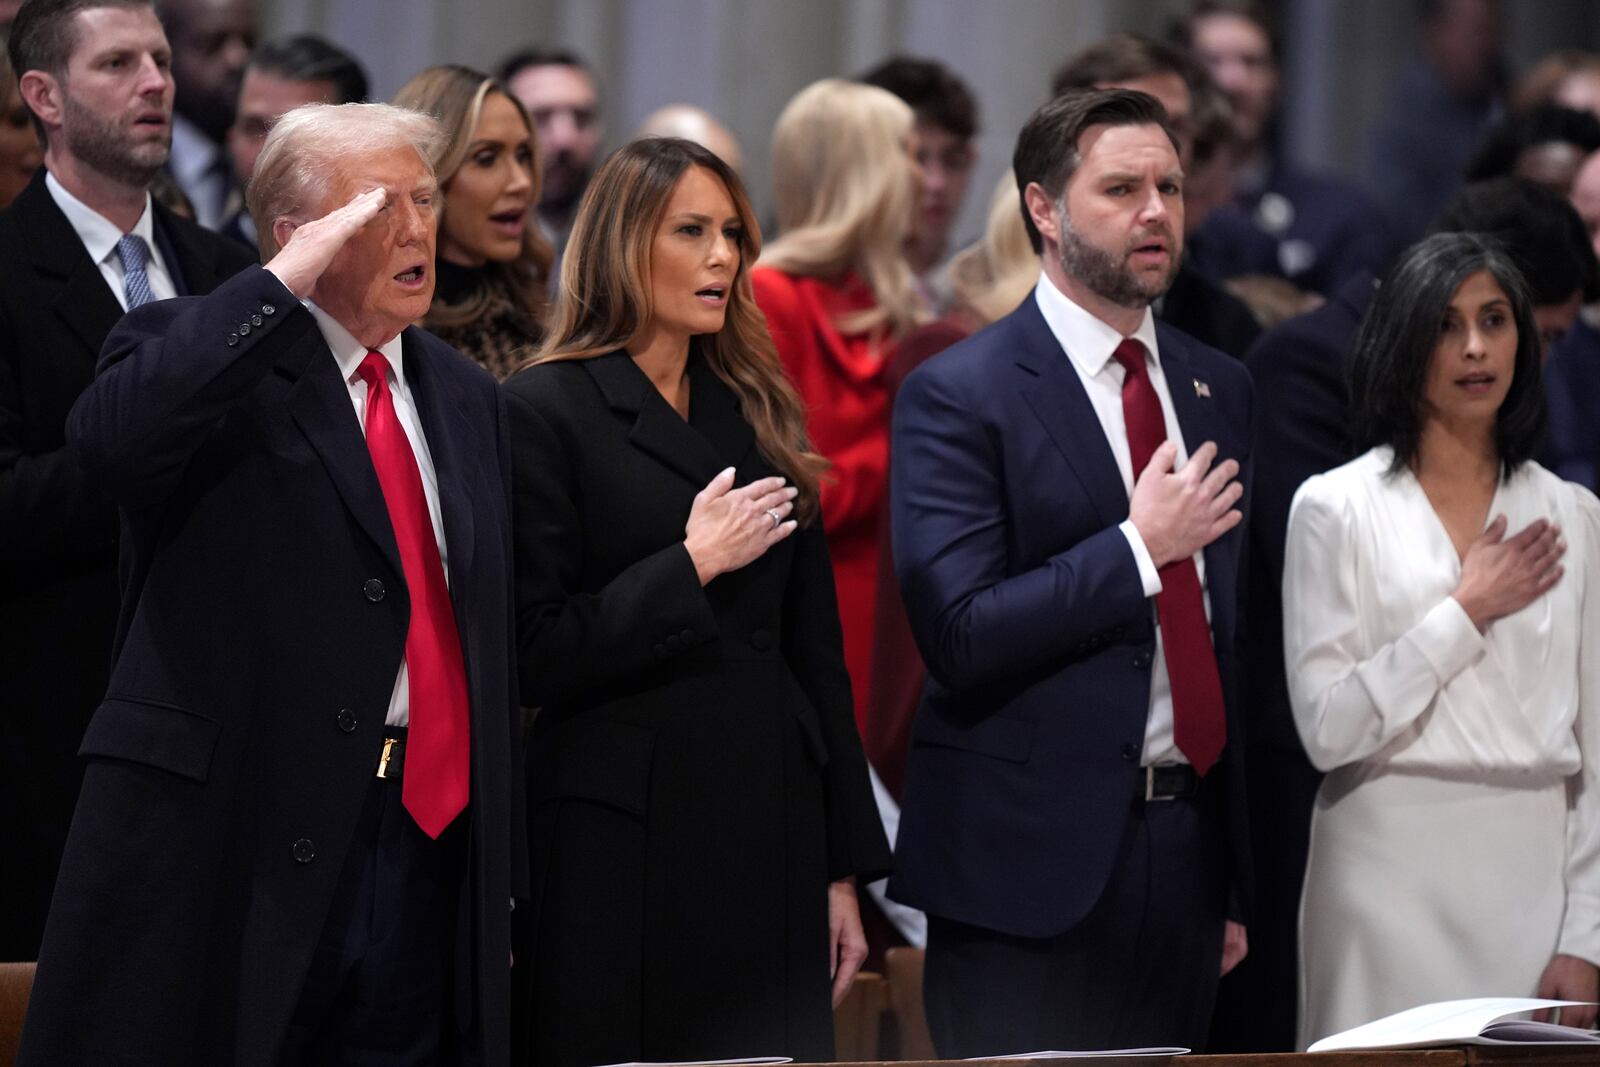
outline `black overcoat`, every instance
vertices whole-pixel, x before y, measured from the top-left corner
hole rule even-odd
[[[76,749],[107,686],[118,604],[116,502],[90,486],[65,441],[66,413],[91,380],[102,344],[124,311],[46,186],[43,168],[0,218],[0,857],[0,960],[36,959],[51,892],[82,775]],[[180,295],[207,293],[255,259],[248,251],[154,204],[155,238]]]
[[[68,432],[90,470],[122,504],[124,599],[110,689],[82,741],[88,768],[53,900],[19,1064],[268,1065],[278,1054],[377,764],[408,622],[408,595],[387,510],[345,384],[313,318],[271,274],[252,266],[207,296],[155,303],[131,312],[109,338],[98,378],[73,409]],[[470,1033],[473,1063],[500,1064],[508,1058],[508,897],[513,889],[513,765],[520,734],[510,650],[510,553],[506,448],[495,384],[480,368],[419,329],[403,333],[403,360],[438,476],[452,600],[463,647],[472,719],[469,871],[464,881],[455,1014]]]
[[[535,1063],[557,1065],[767,1055],[830,1059],[827,885],[846,876],[877,877],[890,861],[853,718],[833,584],[820,522],[802,528],[751,564],[701,587],[682,539],[693,498],[720,470],[733,465],[740,485],[772,474],[734,395],[698,355],[690,357],[690,418],[679,417],[625,351],[590,359],[537,365],[505,383],[513,451],[519,659],[524,702],[541,705],[529,751],[535,926],[531,1036]]]

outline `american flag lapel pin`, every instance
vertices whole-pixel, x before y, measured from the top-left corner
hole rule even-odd
[[[1205,382],[1199,379],[1193,379],[1193,384],[1196,396],[1200,398],[1211,398],[1211,391],[1209,385]]]

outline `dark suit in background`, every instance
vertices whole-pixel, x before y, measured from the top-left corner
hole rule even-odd
[[[516,463],[517,612],[523,700],[541,707],[528,748],[534,893],[531,1003],[517,1007],[532,1028],[533,1063],[562,1067],[628,1060],[688,1060],[765,1054],[826,1061],[833,1051],[828,954],[828,885],[853,874],[863,884],[885,873],[890,862],[855,725],[826,543],[820,522],[801,528],[751,563],[702,585],[682,540],[694,497],[721,469],[736,467],[738,486],[773,475],[733,394],[696,352],[690,352],[690,416],[680,417],[626,352],[535,365],[505,382]]]
[[[1258,409],[1255,477],[1250,525],[1248,640],[1243,647],[1244,715],[1255,883],[1249,956],[1221,982],[1211,1052],[1293,1051],[1296,1043],[1298,911],[1307,857],[1311,809],[1321,777],[1307,760],[1291,713],[1284,671],[1281,589],[1288,516],[1293,495],[1305,479],[1353,459],[1346,368],[1349,349],[1375,289],[1372,275],[1360,272],[1345,282],[1324,306],[1271,328],[1245,358],[1255,382]]]
[[[1581,314],[1564,336],[1551,345],[1543,370],[1548,417],[1546,443],[1541,462],[1560,477],[1584,485],[1592,491],[1600,492],[1600,330]]]
[[[53,900],[20,1064],[276,1065],[374,784],[390,700],[405,647],[410,599],[386,505],[345,383],[313,316],[269,272],[252,267],[204,298],[158,302],[133,311],[109,338],[100,375],[72,412],[71,435],[87,467],[123,506],[123,601],[113,679],[81,745],[89,764]],[[402,333],[404,367],[437,474],[453,610],[459,628],[471,714],[470,804],[448,832],[463,831],[468,857],[454,902],[438,920],[456,924],[453,1024],[464,1063],[502,1064],[508,1059],[508,898],[513,886],[511,770],[520,738],[510,658],[509,465],[493,380],[465,358],[414,327]]]
[[[955,927],[983,929],[997,958],[978,987],[952,991],[977,1021],[962,1034],[940,1024],[930,948],[928,998],[936,1043],[945,1057],[1019,1052],[1041,1047],[1110,1047],[1162,1043],[1203,1043],[1220,955],[1228,884],[1246,887],[1248,861],[1240,747],[1231,740],[1192,800],[1145,804],[1141,760],[1149,713],[1156,625],[1133,552],[1119,525],[1129,515],[1129,497],[1100,421],[1069,358],[1030,295],[1016,312],[930,360],[908,377],[896,402],[892,451],[892,527],[899,586],[930,676],[913,729],[891,896]],[[1240,363],[1157,323],[1158,352],[1185,441],[1192,450],[1209,439],[1242,464],[1241,483],[1249,485],[1251,384]],[[1232,740],[1238,737],[1234,645],[1245,533],[1242,524],[1204,549],[1212,631]],[[1175,915],[1189,933],[1159,945],[1134,944],[1141,923],[1123,914],[1122,900],[1146,900],[1140,881],[1157,851],[1195,861],[1191,885],[1216,887],[1178,900],[1150,889],[1149,908]],[[1076,940],[1083,940],[1104,960],[1056,1002],[1038,1004],[1039,983],[1017,985],[1014,972]]]
[[[49,193],[43,168],[0,218],[0,686],[4,690],[0,729],[0,854],[5,857],[0,887],[0,960],[35,960],[53,885],[82,773],[76,752],[91,714],[106,690],[118,604],[116,504],[108,494],[90,485],[65,442],[66,413],[92,379],[101,344],[124,312],[68,220]],[[170,213],[158,203],[152,205],[158,247],[180,294],[204,294],[254,260],[248,252]]]

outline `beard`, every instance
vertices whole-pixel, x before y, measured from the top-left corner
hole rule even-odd
[[[80,103],[71,93],[64,94],[62,125],[65,144],[74,156],[95,170],[124,184],[140,187],[147,186],[165,165],[170,154],[171,134],[170,121],[162,140],[134,143],[130,131]]]
[[[1061,220],[1059,262],[1068,277],[1077,279],[1092,292],[1119,306],[1135,309],[1146,308],[1168,290],[1175,276],[1181,252],[1167,227],[1149,231],[1130,241],[1121,259],[1082,238],[1073,228],[1066,214],[1064,204],[1058,204],[1058,216]],[[1145,240],[1155,236],[1164,237],[1169,253],[1169,263],[1165,271],[1155,276],[1135,271],[1127,265],[1126,255]]]

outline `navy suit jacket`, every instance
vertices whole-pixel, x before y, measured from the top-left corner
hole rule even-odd
[[[907,379],[896,402],[891,453],[892,532],[896,569],[911,626],[930,673],[913,730],[891,896],[936,915],[1017,936],[1046,938],[1070,930],[1099,899],[1136,811],[1155,642],[1153,600],[1146,597],[1131,548],[1118,528],[1130,504],[1112,452],[1076,372],[1030,296],[1016,312],[924,364]],[[1210,439],[1240,463],[1248,493],[1253,385],[1241,364],[1158,322],[1159,354],[1185,440],[1191,449]],[[1237,738],[1235,647],[1245,525],[1241,524],[1204,550],[1213,633],[1229,714],[1230,738]],[[1248,885],[1241,746],[1231,741],[1203,787],[1225,789],[1232,886]]]
[[[1564,479],[1576,482],[1600,493],[1600,418],[1595,417],[1600,408],[1600,332],[1580,317],[1562,338],[1553,344],[1543,369],[1548,418],[1543,464]]]

